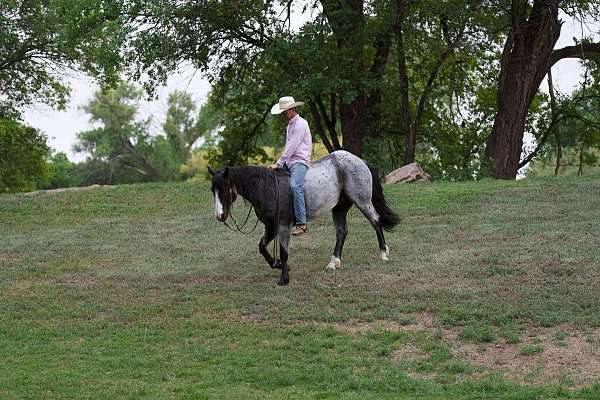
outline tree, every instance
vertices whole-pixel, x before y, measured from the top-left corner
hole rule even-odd
[[[84,106],[83,110],[90,114],[91,122],[100,124],[99,128],[77,133],[78,142],[74,146],[75,151],[88,153],[92,159],[110,165],[110,172],[109,183],[112,183],[112,176],[114,171],[120,169],[128,169],[133,180],[150,181],[160,180],[160,175],[150,161],[152,150],[152,143],[147,129],[149,120],[136,121],[137,105],[141,98],[142,92],[134,86],[126,82],[121,82],[114,88],[108,88],[98,91],[88,105]]]
[[[0,192],[12,192],[30,190],[34,190],[39,182],[45,178],[47,171],[45,159],[49,150],[46,143],[46,137],[34,128],[26,126],[12,120],[0,118]]]
[[[89,2],[74,0],[50,0],[44,1],[22,0],[5,0],[0,3],[0,116],[18,116],[22,108],[36,102],[43,102],[60,108],[64,107],[69,91],[64,79],[65,70],[83,69],[95,76],[110,77],[116,70],[119,47],[118,34],[122,32],[120,26],[113,22],[119,19],[117,2],[100,0]]]
[[[257,145],[263,137],[273,137],[279,123],[268,116],[269,107],[282,95],[289,92],[307,101],[306,114],[317,135],[330,152],[341,147],[372,159],[378,155],[362,154],[365,141],[385,139],[392,164],[401,156],[406,163],[419,158],[439,169],[440,176],[456,179],[478,176],[483,148],[492,162],[492,176],[501,177],[497,169],[516,170],[521,153],[523,131],[538,119],[543,100],[537,101],[539,84],[550,64],[561,58],[577,56],[577,51],[595,49],[587,42],[552,51],[559,29],[557,0],[530,0],[495,1],[479,0],[445,1],[375,0],[324,0],[303,6],[311,8],[313,17],[297,30],[289,29],[291,2],[284,8],[267,0],[245,1],[165,2],[158,0],[136,0],[124,8],[126,62],[136,70],[136,77],[147,76],[149,87],[165,80],[168,74],[185,62],[208,74],[213,84],[215,103],[224,111],[222,139],[209,157],[222,163],[237,163],[266,156]],[[590,0],[564,1],[559,5],[573,15],[582,11],[592,16],[595,3]],[[488,104],[490,91],[495,92],[492,108]],[[381,152],[386,146],[370,146]]]
[[[398,70],[398,86],[400,121],[405,135],[403,160],[405,164],[412,163],[415,159],[417,141],[423,130],[426,116],[427,107],[433,93],[446,97],[451,104],[453,96],[464,97],[465,82],[475,70],[474,57],[480,57],[494,44],[494,38],[485,33],[484,25],[497,10],[493,7],[484,8],[481,1],[464,1],[461,7],[457,7],[455,2],[395,0],[391,13],[394,19],[394,32]],[[451,81],[448,85],[439,78],[446,73],[446,81]],[[436,86],[443,86],[443,94],[436,90]],[[446,67],[453,62],[459,68]]]
[[[555,117],[546,133],[539,141],[538,145],[532,154],[537,156],[532,169],[527,172],[529,176],[540,174],[550,174],[545,170],[548,165],[553,167],[554,175],[563,174],[582,175],[585,169],[600,167],[600,85],[596,82],[590,82],[587,78],[581,87],[570,96],[559,96],[555,99],[552,113]],[[526,160],[535,158],[528,156]]]
[[[183,92],[175,91],[169,94],[167,115],[163,127],[168,142],[170,142],[174,152],[181,163],[187,159],[191,147],[198,138],[195,128],[194,114],[196,110],[196,106],[193,101],[190,95]]]
[[[497,92],[497,111],[492,130],[487,143],[486,153],[491,159],[491,175],[496,178],[505,179],[515,179],[522,150],[526,116],[535,95],[543,79],[551,67],[561,59],[574,57],[583,58],[593,52],[600,52],[600,44],[583,41],[574,46],[553,50],[560,35],[562,23],[559,19],[559,8],[571,15],[583,13],[598,15],[600,5],[592,1],[582,1],[576,2],[553,0],[534,0],[531,5],[528,0],[512,0],[509,16],[510,28],[508,32],[501,57],[501,69]]]
[[[47,167],[48,171],[47,178],[44,183],[39,187],[42,189],[48,189],[63,188],[75,186],[79,186],[81,183],[78,178],[77,173],[75,175],[76,165],[70,161],[64,152],[51,152],[47,159]]]
[[[157,0],[140,0],[129,10],[130,22],[129,48],[133,49],[130,59],[138,68],[138,76],[147,71],[151,87],[154,82],[165,80],[167,73],[186,61],[210,74],[215,86],[235,82],[239,85],[231,92],[239,94],[257,65],[263,67],[259,71],[271,70],[270,76],[279,76],[279,82],[269,81],[266,87],[252,87],[266,95],[267,103],[272,104],[283,94],[292,92],[309,101],[310,111],[316,123],[325,122],[324,129],[317,129],[322,138],[326,128],[330,136],[323,142],[332,150],[338,147],[335,120],[340,122],[344,148],[357,154],[362,155],[362,138],[372,125],[370,109],[377,105],[376,88],[389,54],[389,33],[375,28],[380,25],[367,16],[367,7],[362,0],[321,1],[322,11],[297,34],[289,30],[289,13],[279,12],[275,3],[268,1],[222,1],[188,2],[166,4]],[[263,125],[262,110],[253,110],[258,117],[249,126]],[[324,77],[329,79],[328,85],[314,85]],[[315,52],[326,56],[316,58]],[[324,40],[310,40],[316,36]],[[326,48],[329,53],[321,53]]]
[[[165,121],[163,125],[163,130],[169,143],[170,143],[181,165],[189,158],[192,147],[201,139],[208,145],[214,144],[214,138],[212,134],[219,126],[222,118],[222,113],[214,106],[212,101],[207,101],[196,111],[196,105],[191,97],[188,93],[176,91],[169,94],[168,101],[168,107]]]

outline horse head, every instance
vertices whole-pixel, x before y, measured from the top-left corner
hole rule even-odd
[[[231,208],[236,199],[237,195],[236,189],[230,178],[229,166],[216,171],[209,166],[207,171],[211,174],[212,178],[211,190],[214,196],[215,214],[216,219],[221,222],[225,222],[230,214]]]

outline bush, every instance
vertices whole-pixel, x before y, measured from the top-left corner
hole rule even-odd
[[[33,128],[5,118],[0,118],[0,192],[13,192],[33,190],[46,179],[48,174],[46,160],[49,150],[46,143],[47,137],[40,132]]]

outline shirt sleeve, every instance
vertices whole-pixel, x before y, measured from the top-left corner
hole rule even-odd
[[[296,123],[286,136],[286,143],[284,152],[276,163],[280,167],[293,156],[300,143],[302,142],[304,135],[308,129],[307,124]]]

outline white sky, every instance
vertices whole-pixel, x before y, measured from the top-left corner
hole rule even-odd
[[[80,74],[69,77],[68,81],[72,87],[72,94],[66,110],[58,111],[43,105],[38,105],[25,110],[24,117],[26,122],[46,133],[49,138],[49,145],[54,149],[65,152],[72,161],[81,161],[86,157],[82,154],[73,153],[72,147],[75,142],[77,132],[86,130],[92,127],[86,114],[79,108],[89,102],[98,87],[90,77]],[[183,68],[180,72],[171,76],[168,80],[166,85],[157,89],[157,100],[143,102],[140,107],[139,118],[152,117],[151,133],[156,134],[160,132],[167,106],[167,98],[169,93],[175,90],[186,91],[192,95],[197,104],[204,102],[210,89],[210,85],[207,80],[190,68]],[[578,59],[566,59],[558,62],[553,69],[553,77],[555,84],[562,93],[571,93],[578,84],[583,72]],[[573,45],[572,37],[593,36],[598,40],[600,29],[597,25],[583,25],[563,15],[564,24],[556,48]],[[542,90],[547,91],[546,81],[542,85]]]

